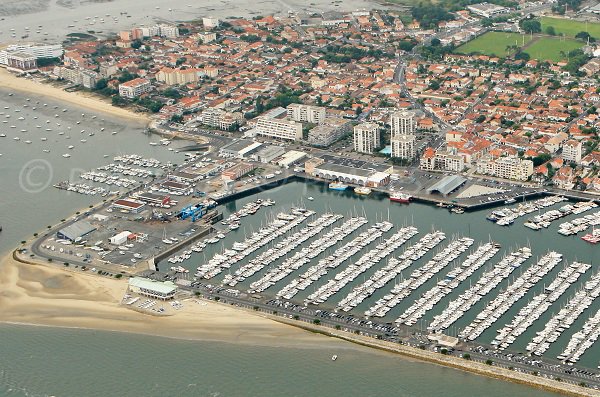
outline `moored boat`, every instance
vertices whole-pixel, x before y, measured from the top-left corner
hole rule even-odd
[[[369,195],[372,191],[370,188],[366,187],[356,187],[354,190],[355,193],[362,195]]]
[[[345,184],[340,182],[332,182],[330,183],[329,184],[329,189],[334,190],[345,191],[348,187],[349,186]]]
[[[412,196],[408,194],[400,192],[395,192],[390,194],[390,201],[402,203],[409,203]]]

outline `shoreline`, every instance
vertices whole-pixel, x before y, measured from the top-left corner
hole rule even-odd
[[[63,270],[52,265],[22,259],[14,252],[1,259],[3,272],[0,276],[0,323],[12,325],[39,326],[74,329],[107,331],[183,340],[194,340],[279,347],[302,348],[334,348],[348,349],[359,346],[395,354],[415,360],[566,395],[588,397],[597,395],[595,390],[536,376],[459,358],[343,332],[317,325],[289,320],[265,313],[259,313],[221,303],[191,297],[182,301],[184,308],[170,316],[153,316],[128,309],[119,303],[126,288],[124,280],[109,279],[89,274]]]
[[[15,90],[24,93],[44,96],[50,98],[94,111],[100,112],[118,118],[124,118],[145,124],[146,126],[150,124],[151,120],[147,115],[140,113],[135,113],[122,108],[115,107],[92,94],[87,95],[81,92],[68,92],[57,87],[30,79],[18,77],[3,68],[0,68],[0,89]]]

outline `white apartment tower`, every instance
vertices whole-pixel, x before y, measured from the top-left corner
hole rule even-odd
[[[356,152],[367,153],[372,154],[375,149],[379,147],[381,143],[380,141],[379,126],[376,124],[367,122],[355,126],[354,129],[354,138],[353,136],[354,149]]]
[[[390,118],[391,132],[391,156],[394,157],[410,160],[414,158],[416,154],[415,146],[416,140],[416,136],[414,135],[416,123],[414,113],[409,111],[398,111],[391,114]]]
[[[570,140],[563,144],[562,151],[562,157],[565,161],[574,162],[578,164],[581,163],[582,155],[582,142],[574,140]]]
[[[315,124],[319,124],[323,123],[326,117],[326,109],[323,107],[314,106],[299,104],[290,104],[286,109],[288,118],[289,118],[295,121],[311,123]]]

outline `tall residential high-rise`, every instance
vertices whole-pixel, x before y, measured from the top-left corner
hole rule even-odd
[[[380,146],[380,142],[379,126],[374,123],[365,122],[367,123],[362,123],[354,127],[354,138],[353,136],[354,150],[357,152],[367,153],[372,154],[376,148]]]
[[[415,146],[416,142],[416,137],[414,134],[416,125],[415,120],[415,115],[413,112],[404,110],[392,113],[390,117],[391,133],[391,156],[394,157],[410,160],[414,158],[416,154]]]

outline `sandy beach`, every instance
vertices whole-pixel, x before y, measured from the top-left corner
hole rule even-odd
[[[203,301],[198,305],[196,298],[183,301],[184,307],[174,315],[159,317],[136,312],[119,304],[126,290],[126,281],[105,278],[72,271],[65,271],[51,266],[24,264],[13,259],[11,255],[7,255],[0,264],[3,270],[0,274],[0,321],[4,322],[128,332],[185,339],[211,340],[236,343],[299,346],[319,346],[344,343],[335,339],[305,332],[295,327],[275,322],[266,318],[219,304]]]
[[[147,124],[150,122],[150,118],[145,114],[135,113],[125,109],[112,106],[109,102],[92,95],[81,92],[68,92],[48,84],[44,84],[34,80],[25,78],[20,78],[4,69],[0,67],[0,88],[8,90],[16,90],[33,95],[38,95],[52,98],[64,102],[117,117],[125,118]]]

